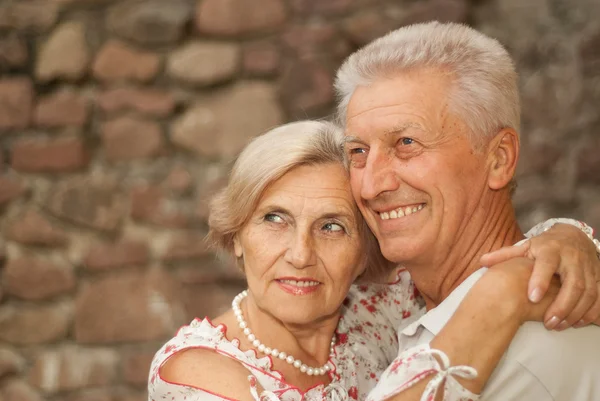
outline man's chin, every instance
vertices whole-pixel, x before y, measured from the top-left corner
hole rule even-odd
[[[419,257],[422,253],[420,243],[416,237],[396,237],[394,238],[390,238],[379,240],[380,248],[383,255],[386,259],[398,264],[409,263]]]

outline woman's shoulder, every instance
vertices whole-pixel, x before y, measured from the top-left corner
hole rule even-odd
[[[195,389],[198,394],[203,394],[207,400],[217,395],[218,398],[253,401],[250,391],[250,383],[247,378],[251,374],[238,360],[227,357],[213,350],[198,348],[191,348],[175,354],[165,362],[160,370],[161,379],[170,385],[170,391],[178,387]]]
[[[252,400],[251,387],[266,389],[285,387],[281,381],[282,377],[277,371],[272,371],[272,360],[268,357],[259,357],[254,351],[241,351],[238,338],[228,338],[228,319],[218,318],[214,322],[206,318],[202,320],[196,319],[189,324],[180,328],[175,336],[165,343],[155,355],[151,365],[148,386],[149,399],[158,401],[167,396],[170,400],[173,393],[186,399],[208,401],[236,399],[235,400]]]
[[[243,365],[244,354],[240,353],[235,338],[232,342],[227,339],[227,325],[220,323],[213,323],[209,318],[195,319],[188,325],[182,326],[173,338],[166,342],[155,355],[151,365],[149,381],[149,391],[150,399],[159,400],[163,394],[172,393],[189,396],[193,394],[195,398],[204,400],[233,398],[240,399],[237,393],[241,391],[248,394],[249,384],[247,378],[249,372]],[[228,386],[224,378],[234,379],[235,385]]]

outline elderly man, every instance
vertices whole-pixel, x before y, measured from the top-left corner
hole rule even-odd
[[[427,312],[399,333],[401,351],[417,344],[428,344],[446,352],[454,365],[468,365],[478,369],[480,358],[495,358],[500,362],[494,371],[479,371],[479,379],[459,379],[466,389],[465,397],[477,398],[474,394],[482,391],[482,398],[488,400],[600,400],[600,326],[561,330],[574,323],[587,324],[600,307],[600,302],[593,307],[583,298],[568,320],[549,315],[545,325],[558,331],[547,331],[543,324],[529,323],[521,327],[507,328],[509,349],[502,355],[466,355],[460,353],[460,337],[452,345],[436,343],[436,336],[444,327],[474,284],[487,271],[479,266],[483,254],[520,242],[524,238],[516,219],[511,197],[514,175],[519,153],[520,108],[516,73],[510,56],[498,42],[462,25],[429,23],[401,28],[371,43],[351,56],[338,71],[336,86],[340,98],[339,113],[347,135],[346,150],[349,158],[352,189],[356,202],[378,241],[385,257],[406,267],[426,303]],[[386,371],[371,398],[377,400],[396,395],[396,400],[409,399],[411,390],[419,395],[431,377],[409,383],[394,383],[396,365]],[[532,300],[540,299],[538,290],[529,294]],[[502,333],[490,333],[489,342]],[[412,388],[399,394],[401,386]]]

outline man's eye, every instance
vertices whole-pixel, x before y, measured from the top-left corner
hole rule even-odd
[[[348,158],[350,162],[350,166],[353,168],[361,168],[365,166],[366,160],[368,156],[368,149],[363,147],[356,147],[352,148],[348,148]]]
[[[362,148],[351,148],[349,151],[350,155],[358,155],[366,153],[366,149]]]
[[[414,143],[414,140],[412,138],[408,138],[406,137],[401,139],[401,144],[404,145],[410,145]]]
[[[271,213],[265,215],[264,220],[270,222],[277,223],[281,223],[284,221],[279,215]]]

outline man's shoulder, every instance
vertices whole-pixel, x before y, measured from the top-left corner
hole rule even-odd
[[[547,330],[541,323],[533,322],[528,322],[520,328],[505,355],[504,362],[499,365],[495,374],[500,378],[509,376],[515,373],[509,371],[520,371],[525,374],[521,379],[533,382],[542,387],[556,400],[577,400],[600,399],[600,354],[597,350],[600,343],[600,326],[589,326],[577,329],[568,329],[560,332]]]
[[[577,329],[573,328],[562,331],[551,331],[546,329],[542,323],[534,322],[528,322],[523,324],[516,334],[505,356],[517,360],[524,365],[541,364],[541,361],[566,361],[577,359],[583,363],[588,362],[600,368],[600,356],[597,352],[597,348],[600,343],[600,327],[592,325]],[[600,375],[600,369],[596,373]]]

